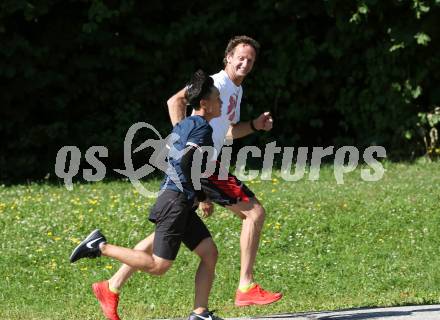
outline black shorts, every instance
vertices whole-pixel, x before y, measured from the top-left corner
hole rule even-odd
[[[201,178],[201,187],[207,198],[209,200],[222,206],[226,206],[235,204],[241,201],[248,202],[250,198],[254,198],[255,196],[253,192],[241,181],[235,176],[229,173],[226,180],[220,180],[218,173],[218,168],[215,174],[208,177],[210,178]]]
[[[211,236],[209,231],[196,212],[197,207],[193,207],[193,201],[188,200],[185,194],[171,190],[164,190],[160,195],[150,212],[149,220],[156,224],[153,248],[153,253],[157,256],[169,260],[175,260],[182,241],[192,252],[199,244],[202,240]]]

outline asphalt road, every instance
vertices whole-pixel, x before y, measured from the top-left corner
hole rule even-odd
[[[336,311],[315,312],[284,314],[282,314],[260,317],[229,318],[229,320],[245,320],[249,319],[268,320],[440,320],[440,305],[424,305],[422,306],[410,306],[381,308],[368,308],[352,309]]]

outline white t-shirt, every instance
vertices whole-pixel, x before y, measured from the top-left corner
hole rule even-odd
[[[214,84],[218,89],[220,93],[220,98],[222,101],[221,112],[220,116],[211,120],[210,124],[213,129],[212,139],[213,139],[214,146],[217,155],[220,153],[221,149],[225,143],[228,130],[231,123],[236,125],[240,120],[240,107],[243,91],[242,86],[236,86],[223,69],[222,71],[210,76],[214,79]]]
[[[228,131],[230,124],[237,124],[240,120],[240,107],[243,91],[242,86],[236,86],[223,69],[221,71],[211,76],[214,80],[214,84],[218,89],[220,93],[220,98],[222,101],[221,112],[220,116],[211,120],[210,124],[213,129],[213,135],[212,135],[214,146],[218,155],[220,152],[222,147],[225,143],[226,135]]]

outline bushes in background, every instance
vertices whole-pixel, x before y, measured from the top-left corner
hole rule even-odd
[[[257,39],[263,47],[254,70],[243,85],[245,94],[242,105],[242,119],[247,119],[265,110],[271,110],[277,123],[271,133],[250,136],[240,143],[264,143],[274,140],[285,146],[355,145],[361,148],[373,144],[385,145],[390,157],[397,159],[413,157],[425,153],[423,138],[419,130],[421,118],[433,110],[440,100],[440,60],[439,56],[440,1],[403,0],[399,1],[343,1],[339,0],[317,1],[259,1],[247,2],[231,1],[211,3],[199,1],[85,1],[42,0],[37,2],[4,0],[0,4],[0,180],[38,179],[53,171],[56,153],[62,145],[77,145],[83,152],[92,145],[108,146],[109,156],[105,161],[109,168],[123,168],[123,142],[126,131],[134,122],[143,121],[154,124],[164,136],[171,128],[166,108],[166,99],[182,87],[196,68],[201,67],[211,73],[221,69],[224,49],[229,38],[234,35],[247,34]]]

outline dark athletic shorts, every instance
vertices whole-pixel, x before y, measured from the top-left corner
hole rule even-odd
[[[193,201],[188,200],[185,194],[171,190],[164,190],[158,198],[156,202],[150,211],[149,220],[156,224],[153,248],[153,253],[157,256],[169,260],[175,260],[182,241],[192,252],[202,240],[211,236],[209,231],[196,212],[197,207],[193,207]]]
[[[227,173],[227,180],[221,180],[218,175],[219,169],[219,165],[217,162],[217,168],[215,173],[208,178],[201,178],[201,184],[202,190],[205,194],[208,199],[222,206],[226,206],[235,204],[241,201],[248,202],[250,198],[254,198],[255,196],[253,192],[241,181],[237,177],[230,173]]]

